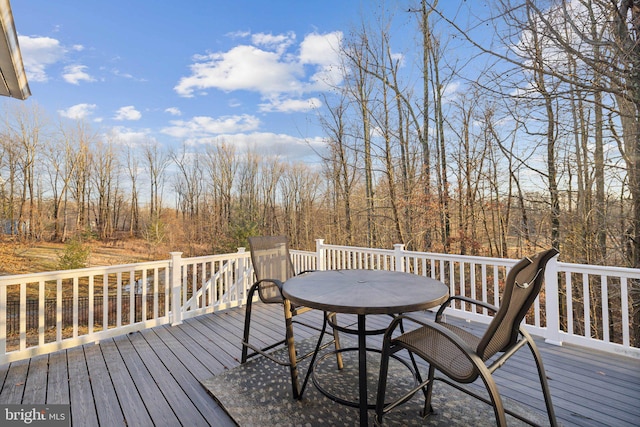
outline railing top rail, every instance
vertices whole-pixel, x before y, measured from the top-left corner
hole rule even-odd
[[[468,263],[474,262],[484,264],[495,264],[508,266],[517,263],[519,260],[514,259],[494,257],[478,256],[467,255],[445,254],[430,252],[405,251],[402,254],[418,257],[422,257],[440,259],[450,261],[456,261]]]
[[[236,252],[238,253],[219,254],[213,255],[209,255],[193,257],[186,257],[180,259],[185,263],[192,263],[223,260],[226,261],[236,259],[247,258],[251,257],[249,252]]]
[[[568,263],[564,263],[558,262],[558,271],[569,271],[579,273],[584,273],[609,276],[613,275],[626,277],[640,279],[640,269],[636,268],[623,267],[607,266],[591,265]]]
[[[509,266],[518,262],[517,259],[467,255],[449,254],[430,252],[411,251],[403,249],[401,251],[403,255],[414,257],[434,258],[439,260],[456,261],[469,263],[472,262],[490,264],[495,264]],[[607,275],[617,275],[632,278],[636,278],[640,279],[640,269],[627,267],[604,266],[569,263],[558,262],[558,270],[563,271],[582,272],[590,274]],[[382,249],[333,245],[327,245],[323,244],[323,248],[330,249],[356,251],[360,251],[372,253],[377,253],[394,254],[394,249]]]
[[[433,258],[452,261],[462,261],[467,262],[474,261],[480,263],[488,263],[506,265],[515,264],[518,260],[505,258],[489,257],[465,255],[447,254],[431,252],[427,252],[411,251],[405,249],[401,250],[402,254],[417,257]],[[396,254],[394,249],[382,249],[361,247],[357,247],[333,245],[323,245],[323,248],[353,251],[361,251],[371,253],[382,253],[390,255]]]
[[[395,252],[393,250],[385,249],[374,248],[358,247],[349,246],[333,245],[329,245],[323,244],[323,249],[336,250],[343,250],[352,252],[356,252],[360,251],[364,252],[373,253],[387,254],[391,255]]]
[[[47,272],[20,274],[0,276],[0,286],[12,285],[27,280],[29,283],[41,280],[54,280],[75,277],[80,277],[92,275],[109,274],[134,270],[140,270],[159,267],[169,267],[169,260],[162,260],[160,261],[153,261],[141,263],[124,264],[109,266],[104,266],[88,267],[80,269],[66,270],[62,270]]]
[[[306,255],[310,255],[312,256],[316,254],[316,252],[312,251],[299,250],[295,249],[290,249],[290,252],[293,254]]]

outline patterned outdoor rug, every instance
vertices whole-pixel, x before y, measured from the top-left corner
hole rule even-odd
[[[358,408],[341,405],[324,396],[310,380],[301,400],[297,401],[292,398],[290,378],[288,368],[280,366],[261,356],[245,364],[224,372],[201,383],[239,426],[352,426],[360,424]],[[435,413],[423,420],[419,414],[425,401],[422,393],[416,393],[410,401],[396,408],[384,417],[384,426],[410,426],[417,425],[440,426],[494,426],[496,421],[491,407],[438,380],[434,385],[433,402]],[[336,368],[334,356],[329,356],[320,362],[315,372],[318,382],[324,388],[349,400],[357,400],[358,393],[357,352],[344,352],[344,369],[340,371]],[[401,394],[412,382],[411,375],[405,366],[398,362],[390,363],[387,395],[391,398]],[[369,401],[374,403],[377,385],[379,354],[375,352],[368,352],[369,390]],[[542,425],[548,424],[547,414],[535,413],[510,399],[503,399],[506,407]],[[299,353],[303,354],[315,344],[315,339],[307,339],[298,344]],[[508,425],[527,425],[507,415]],[[304,376],[308,363],[303,362],[300,366],[300,377]],[[369,424],[373,425],[374,410],[369,410]],[[352,345],[347,338],[341,339],[343,347]]]

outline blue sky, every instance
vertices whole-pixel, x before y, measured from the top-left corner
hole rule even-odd
[[[222,139],[242,147],[256,147],[300,159],[314,155],[309,144],[319,146],[322,137],[313,108],[319,104],[319,94],[327,88],[327,81],[338,81],[336,49],[342,37],[360,22],[371,2],[355,0],[289,1],[197,0],[173,1],[129,0],[93,1],[13,0],[12,9],[32,95],[27,102],[39,104],[55,124],[59,121],[85,120],[97,133],[108,134],[126,144],[156,140],[165,145],[202,144]]]

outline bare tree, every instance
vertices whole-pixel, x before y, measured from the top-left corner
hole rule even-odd
[[[203,173],[200,163],[199,154],[196,152],[188,152],[185,144],[183,144],[178,152],[170,152],[169,157],[178,168],[179,173],[176,179],[175,188],[178,199],[178,204],[183,215],[191,222],[196,220],[198,216],[202,193]]]
[[[271,156],[263,159],[260,169],[261,173],[261,178],[259,187],[263,206],[261,218],[260,228],[268,234],[278,234],[280,231],[280,227],[278,215],[278,187],[283,175],[288,167],[278,156]],[[285,231],[289,232],[290,241],[297,242],[297,234],[290,230],[285,226]]]
[[[255,151],[251,150],[246,153],[243,163],[241,161],[238,170],[238,206],[234,220],[233,229],[233,233],[237,242],[243,244],[246,236],[252,233],[259,223],[259,214],[260,210],[258,196],[260,173],[260,156]]]
[[[206,148],[207,167],[206,169],[209,173],[209,178],[211,182],[214,201],[214,211],[221,222],[218,223],[216,228],[219,233],[228,233],[232,223],[233,192],[239,163],[239,159],[234,146],[221,141],[220,143]],[[212,218],[215,224],[217,218]]]
[[[4,217],[9,223],[7,228],[11,235],[15,235],[19,233],[20,228],[17,221],[16,202],[15,196],[18,184],[18,177],[19,159],[17,145],[11,137],[4,132],[1,137],[1,143],[2,155],[0,158],[2,161],[2,210]]]
[[[177,199],[177,206],[183,217],[183,225],[182,230],[188,243],[192,255],[195,251],[193,244],[198,243],[202,240],[204,227],[203,218],[200,217],[203,192],[203,171],[199,152],[187,151],[187,147],[183,144],[179,152],[172,152],[169,156],[177,167],[178,172],[175,178],[174,188]]]
[[[126,169],[131,185],[130,215],[129,230],[129,234],[132,236],[136,235],[140,230],[140,216],[138,194],[138,177],[140,168],[137,150],[133,147],[129,146],[126,150]]]
[[[330,105],[327,96],[325,100],[327,113],[326,117],[320,117],[321,124],[328,136],[326,140],[328,154],[324,158],[325,173],[331,184],[331,213],[334,219],[333,224],[342,225],[345,235],[344,244],[352,245],[354,240],[352,201],[356,176],[356,170],[355,166],[358,162],[358,151],[349,145],[348,124],[347,110],[348,106],[344,90],[340,92],[339,97],[335,105]],[[340,240],[340,234],[336,233],[335,238]],[[331,227],[333,232],[339,231]]]
[[[158,221],[162,205],[161,201],[162,189],[165,179],[165,171],[169,164],[170,159],[168,155],[156,141],[148,141],[143,147],[145,164],[145,168],[149,176],[150,192],[150,210],[149,208],[151,222]]]
[[[112,140],[108,139],[104,141],[98,141],[92,148],[93,157],[92,168],[92,177],[93,185],[96,191],[97,200],[94,206],[94,214],[96,229],[99,237],[103,240],[110,238],[114,230],[113,213],[116,206],[119,182],[119,167],[117,148]]]
[[[72,179],[81,160],[77,148],[79,146],[78,142],[87,131],[84,123],[80,121],[75,123],[75,127],[60,125],[59,137],[51,142],[47,148],[48,150],[47,155],[50,186],[52,193],[54,231],[53,236],[54,240],[65,240],[67,231],[67,223],[69,190]]]
[[[70,183],[71,196],[75,205],[76,210],[75,227],[75,231],[83,231],[89,229],[89,209],[91,189],[90,185],[92,158],[90,147],[93,143],[94,136],[83,133],[79,133],[76,143],[76,166],[73,170]],[[66,237],[66,230],[63,234],[63,241]]]
[[[348,90],[358,106],[359,119],[362,127],[359,133],[362,143],[364,182],[365,186],[367,245],[375,247],[378,241],[375,218],[375,198],[372,144],[371,107],[369,102],[372,98],[373,84],[370,77],[370,71],[375,61],[370,56],[370,49],[366,30],[363,29],[361,33],[354,36],[353,40],[346,45],[344,52],[349,61],[347,69],[351,70],[350,77],[347,81]]]
[[[457,205],[457,217],[458,229],[455,238],[458,242],[460,254],[477,254],[480,246],[477,231],[477,222],[479,218],[477,211],[479,188],[482,181],[482,172],[487,151],[487,144],[474,144],[473,125],[473,120],[477,117],[475,111],[478,102],[477,93],[473,93],[460,95],[454,103],[457,113],[457,120],[450,124],[451,130],[457,137],[459,141],[456,157],[457,165],[452,168],[457,177],[457,182],[459,198]],[[482,122],[486,124],[490,121],[483,118]]]
[[[10,113],[10,117],[5,117],[4,123],[8,136],[16,145],[22,184],[18,210],[18,221],[21,227],[19,231],[23,237],[33,237],[38,231],[34,229],[36,210],[36,176],[38,169],[36,165],[41,146],[45,121],[44,115],[36,103],[29,106],[25,105],[16,106]]]

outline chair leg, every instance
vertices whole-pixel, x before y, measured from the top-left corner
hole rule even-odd
[[[245,311],[245,317],[243,339],[242,344],[242,348],[241,363],[245,363],[247,361],[248,353],[248,347],[244,344],[249,342],[250,330],[250,325],[252,308],[252,304],[253,296],[257,287],[255,285],[250,288],[247,297],[247,301]]]
[[[558,426],[551,398],[551,396],[548,383],[541,356],[535,344],[530,336],[527,336],[527,343],[531,351],[535,361],[541,385],[550,424],[553,427]]]
[[[481,377],[489,394],[492,406],[493,406],[496,422],[496,426],[503,427],[507,426],[505,413],[501,397],[497,388],[497,386],[491,375],[492,374],[485,370],[481,372]]]
[[[284,303],[284,311],[286,330],[286,342],[289,358],[290,365],[289,363],[292,386],[292,391],[294,399],[300,399],[301,396],[298,378],[297,359],[293,331],[293,325],[291,309],[291,304],[289,300],[285,298]]]
[[[339,333],[338,329],[333,328],[333,336],[335,345],[336,355],[337,369],[342,370],[343,368],[343,363],[342,352],[337,351],[341,348],[340,342]],[[333,324],[337,324],[337,317],[336,313],[332,313],[331,317],[331,321]]]
[[[434,413],[432,402],[432,393],[435,374],[435,367],[430,363],[428,374],[428,381],[426,391],[423,390],[425,394],[425,402],[422,415],[423,417],[427,417],[429,415]]]
[[[385,342],[381,353],[379,377],[377,394],[376,407],[375,424],[381,427],[384,413],[385,399],[385,395],[387,383],[388,367],[391,351],[389,342]]]

